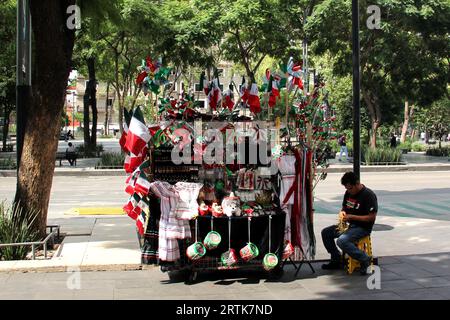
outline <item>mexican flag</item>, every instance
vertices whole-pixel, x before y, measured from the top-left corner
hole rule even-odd
[[[130,156],[130,162],[129,166],[131,171],[133,172],[135,170],[143,163],[146,158],[147,152],[148,152],[148,148],[149,147],[145,146],[141,153],[138,155],[137,156],[131,153]]]
[[[125,122],[123,124],[123,132],[121,137],[119,141],[119,143],[122,149],[125,153],[128,153],[129,151],[125,146],[127,138],[127,135],[129,130],[129,126],[131,121],[131,116],[127,109],[124,109],[124,118]]]
[[[124,165],[124,169],[126,173],[132,173],[134,171],[131,167],[131,159],[130,155],[126,155],[125,158]]]
[[[138,205],[143,211],[147,213],[149,210],[149,202],[146,197],[143,197],[138,204]]]
[[[138,216],[136,220],[136,226],[138,231],[141,236],[143,236],[145,231],[145,225],[146,217],[145,212],[141,212]]]
[[[139,193],[144,196],[148,194],[149,192],[150,187],[150,183],[147,178],[146,174],[143,172],[141,172],[138,177],[136,181],[135,186],[134,188],[136,193]]]
[[[249,94],[248,102],[250,109],[251,112],[255,114],[261,112],[261,108],[259,94],[258,87],[256,83],[253,83]]]
[[[226,107],[231,111],[233,110],[234,106],[234,98],[233,91],[233,87],[230,83],[229,89],[225,92],[224,97],[224,103],[225,107]]]
[[[245,77],[242,78],[242,83],[240,89],[240,93],[241,101],[245,104],[246,104],[249,98],[249,90],[247,88]]]
[[[135,173],[134,173],[128,177],[126,181],[126,185],[125,192],[132,196],[135,192],[135,190],[134,189],[137,178],[137,174]]]
[[[204,72],[201,73],[200,83],[201,89],[202,87],[205,94],[206,95],[210,94],[209,93],[209,85]]]
[[[269,98],[269,105],[270,107],[274,107],[276,104],[277,97],[280,97],[280,94],[278,86],[278,83],[271,75],[268,86],[268,91],[270,95]]]
[[[134,193],[129,199],[127,203],[123,208],[124,212],[127,213],[128,216],[134,220],[136,220],[139,213],[137,213],[138,211],[134,209],[137,208],[141,209],[138,206],[139,201],[140,203],[141,198],[138,194]]]
[[[210,88],[208,96],[208,101],[209,105],[212,110],[216,110],[219,102],[220,101],[221,93],[219,80],[220,79],[216,78],[212,81]]]
[[[143,115],[139,107],[137,107],[134,112],[129,128],[127,135],[125,147],[132,153],[135,155],[139,155],[150,140],[151,138],[149,131],[145,123]]]

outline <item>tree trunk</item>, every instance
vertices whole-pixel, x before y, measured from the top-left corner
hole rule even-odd
[[[90,103],[92,110],[92,128],[91,132],[90,145],[93,150],[96,146],[97,138],[97,124],[98,120],[97,97],[97,85],[95,65],[95,59],[91,58],[88,63],[89,71],[89,75],[90,99]]]
[[[107,82],[107,91],[106,95],[105,112],[105,118],[104,125],[105,135],[106,137],[109,133],[108,127],[109,119],[109,92],[110,84],[111,83]]]
[[[7,137],[9,132],[9,121],[11,110],[13,110],[6,105],[4,107],[4,114],[3,133],[3,137],[2,141],[3,145],[2,148],[3,152],[6,152]]]
[[[22,158],[19,166],[15,201],[19,203],[27,214],[31,209],[39,211],[39,217],[33,227],[43,236],[46,232],[47,215],[60,130],[60,121],[64,105],[68,77],[71,70],[71,64],[75,35],[74,31],[66,28],[67,7],[75,4],[75,0],[41,0],[39,1],[30,1],[31,14],[33,23],[34,49],[34,63],[32,89],[32,96],[26,117]]]
[[[414,112],[414,106],[413,104],[410,108],[409,106],[409,102],[407,99],[405,102],[404,117],[404,121],[402,129],[401,137],[400,142],[403,143],[406,141],[406,137],[408,128]]]
[[[376,95],[366,89],[367,90],[362,90],[364,100],[367,106],[371,120],[371,128],[370,147],[374,149],[376,148],[377,136],[377,131],[381,124],[381,112]]]

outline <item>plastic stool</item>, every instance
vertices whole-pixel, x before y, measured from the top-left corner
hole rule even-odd
[[[371,257],[372,257],[372,249],[371,238],[370,236],[366,236],[358,241],[357,243],[357,247]],[[348,274],[352,274],[354,270],[360,267],[360,262],[348,256],[347,265],[347,272]],[[374,264],[373,263],[373,260],[371,260],[370,265]]]

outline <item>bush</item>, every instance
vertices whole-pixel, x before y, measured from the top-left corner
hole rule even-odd
[[[419,142],[415,142],[413,143],[412,143],[411,147],[412,151],[417,152],[421,152],[426,151],[427,148],[426,147],[423,143]]]
[[[100,157],[102,152],[104,152],[104,148],[102,144],[97,144],[95,148],[86,148],[84,144],[79,144],[81,145],[76,146],[76,150],[78,154],[83,155],[85,158]]]
[[[402,143],[400,143],[399,148],[402,149],[407,149],[405,150],[411,151],[412,149],[412,145],[411,141],[406,141]]]
[[[120,153],[103,153],[100,160],[97,165],[100,167],[123,167],[124,162],[125,158],[124,154]]]
[[[441,148],[430,148],[426,151],[426,155],[431,156],[447,157],[450,156],[450,147],[445,147]]]
[[[12,158],[9,158],[5,159],[0,159],[0,169],[7,170],[13,170],[17,169],[16,160]]]
[[[22,208],[20,205],[14,204],[6,206],[4,201],[0,203],[0,243],[6,244],[7,243],[13,243],[32,242],[38,240],[38,233],[32,227],[39,214],[37,211],[32,211],[25,215]],[[20,247],[12,247],[0,248],[0,260],[23,260],[25,259],[30,248],[26,246]]]
[[[367,165],[371,165],[392,163],[393,164],[401,162],[401,150],[392,148],[375,148],[377,149],[367,148],[364,153],[364,158]]]

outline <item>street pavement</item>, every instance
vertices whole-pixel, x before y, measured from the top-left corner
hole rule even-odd
[[[361,178],[363,183],[376,192],[379,204],[379,215],[384,216],[420,218],[450,221],[450,170],[440,172],[394,172],[362,173]],[[120,207],[124,205],[127,199],[124,189],[125,176],[85,176],[81,177],[71,176],[54,176],[49,208],[49,218],[64,218],[70,209],[78,207]],[[334,214],[338,212],[341,205],[344,190],[340,183],[341,173],[329,173],[326,180],[319,182],[315,190],[315,208],[317,213]],[[13,200],[15,189],[16,179],[11,177],[0,177],[0,199]]]
[[[362,182],[376,192],[380,206],[379,214],[372,238],[375,256],[379,257],[381,288],[377,289],[356,273],[350,276],[341,271],[325,272],[320,269],[320,263],[313,263],[316,273],[312,274],[306,264],[295,278],[293,265],[287,265],[281,279],[268,278],[264,272],[237,272],[231,271],[199,274],[196,282],[188,287],[184,282],[184,277],[176,276],[171,277],[156,267],[145,267],[141,271],[139,247],[133,223],[127,216],[77,216],[64,214],[77,207],[121,207],[128,198],[123,190],[125,177],[113,176],[54,177],[48,217],[48,224],[60,224],[63,232],[67,234],[62,246],[52,260],[0,262],[0,299],[175,299],[179,300],[228,299],[260,299],[265,300],[288,299],[388,299],[450,299],[450,201],[450,172],[394,172],[362,173]],[[339,181],[342,173],[330,173],[325,181],[320,182],[315,190],[316,201],[315,230],[317,242],[317,259],[324,259],[328,257],[320,238],[320,229],[335,222],[344,190]],[[0,199],[12,199],[15,189],[15,178],[0,177]]]

